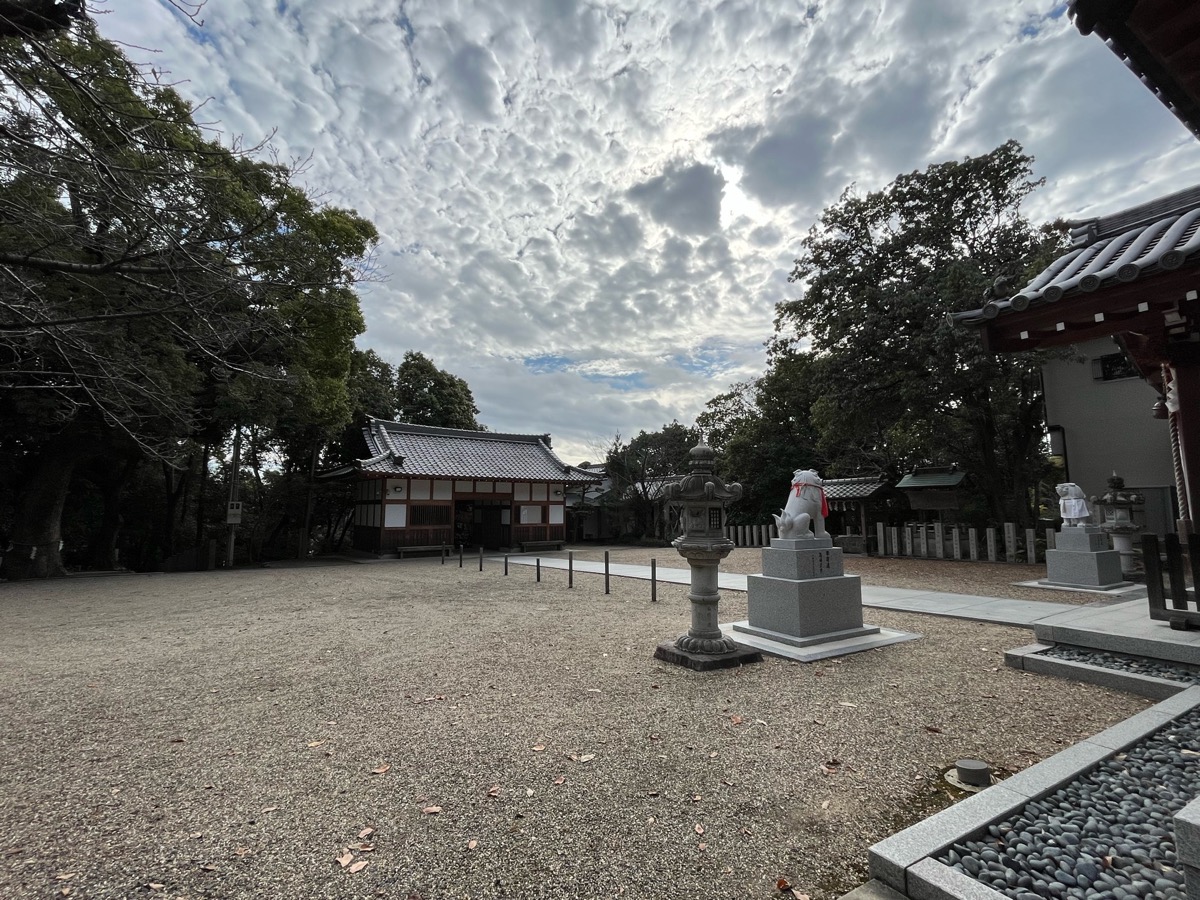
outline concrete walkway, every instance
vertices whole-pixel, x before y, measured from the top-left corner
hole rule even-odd
[[[975,620],[1031,628],[1039,621],[1061,614],[1080,611],[1079,605],[982,597],[912,589],[873,586],[864,584],[862,590],[863,606],[868,607]],[[610,576],[649,580],[652,572],[648,566],[611,563],[609,567]],[[690,570],[658,567],[655,575],[660,582],[685,585],[690,583]],[[719,576],[719,588],[746,593],[747,575],[721,572]],[[574,571],[592,574],[604,574],[603,562],[574,560]],[[541,557],[541,565],[547,568],[566,569],[569,561],[561,558]],[[537,558],[526,556],[509,556],[510,565],[535,566]],[[503,561],[498,557],[484,557],[493,563]]]
[[[1106,595],[1098,594],[1097,602],[1084,605],[1019,600],[880,586],[862,585],[863,607],[965,619],[1033,629],[1037,640],[1047,643],[1064,643],[1195,666],[1200,665],[1200,630],[1172,631],[1167,622],[1150,620],[1144,585]],[[613,563],[609,567],[610,576],[650,580],[650,567]],[[690,584],[690,570],[658,567],[655,574],[660,583]],[[723,590],[747,592],[747,575],[721,572],[718,586]],[[580,573],[603,574],[604,562],[574,560],[574,570]],[[567,558],[541,557],[542,567],[567,569]],[[510,565],[535,566],[536,556],[509,556]],[[489,562],[499,563],[504,557],[485,557]]]

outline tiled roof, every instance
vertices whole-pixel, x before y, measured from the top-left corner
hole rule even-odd
[[[595,483],[601,480],[597,475],[563,463],[551,449],[549,435],[518,435],[433,427],[370,419],[362,431],[371,457],[358,461],[359,471],[397,476],[546,481],[565,483]]]
[[[1200,264],[1200,187],[1194,187],[1109,216],[1071,223],[1074,244],[1071,250],[1057,259],[1036,276],[1019,292],[1009,298],[987,301],[981,308],[953,314],[951,318],[956,324],[977,325],[1001,316],[1091,293],[1104,286],[1134,281],[1146,275]]]
[[[869,498],[877,492],[887,487],[887,483],[883,478],[872,476],[837,479],[825,479],[823,485],[826,497],[831,500],[852,500]]]
[[[950,488],[959,486],[967,474],[952,467],[932,467],[916,469],[903,477],[896,487],[900,489],[929,488]]]

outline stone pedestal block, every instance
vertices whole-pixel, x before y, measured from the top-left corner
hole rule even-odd
[[[752,574],[747,580],[748,628],[738,628],[744,631],[765,630],[801,638],[826,639],[831,633],[843,637],[864,628],[861,601],[861,580],[856,576],[839,576],[793,580]],[[860,633],[874,633],[879,630],[871,625],[870,630]]]
[[[1047,577],[1043,583],[1064,586],[1073,586],[1100,589],[1112,588],[1123,584],[1123,578],[1120,552],[1109,549],[1108,536],[1096,526],[1065,526],[1055,537],[1055,549],[1047,551]]]
[[[1066,526],[1055,537],[1055,549],[1065,551],[1096,552],[1105,551],[1110,549],[1107,535],[1095,526],[1076,527]]]
[[[884,646],[918,637],[912,634],[885,630],[863,623],[861,580],[856,576],[844,576],[842,549],[833,547],[832,538],[775,539],[762,551],[763,574],[747,576],[747,598],[748,620],[727,626],[727,632],[741,642],[773,654],[807,662]]]
[[[833,548],[806,550],[791,550],[772,547],[762,550],[762,575],[773,578],[796,580],[819,578],[840,577],[844,574],[843,551],[839,548]]]

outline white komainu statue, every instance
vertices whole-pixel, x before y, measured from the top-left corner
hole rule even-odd
[[[822,480],[815,470],[796,470],[786,504],[779,515],[774,516],[780,538],[787,539],[797,539],[811,537],[828,537],[824,523],[829,511]]]
[[[1056,491],[1060,499],[1060,514],[1064,521],[1064,527],[1071,526],[1083,527],[1090,522],[1090,512],[1082,489],[1076,483],[1064,483],[1056,485]]]

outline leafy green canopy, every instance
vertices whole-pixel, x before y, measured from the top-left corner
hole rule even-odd
[[[627,443],[616,434],[607,450],[605,464],[606,472],[612,483],[612,492],[615,502],[624,507],[628,514],[626,527],[633,537],[664,537],[666,524],[663,517],[662,496],[665,483],[690,472],[690,450],[701,441],[698,429],[673,421],[656,432],[641,431]]]
[[[298,171],[211,140],[193,119],[191,107],[173,91],[154,82],[99,35],[89,18],[72,25],[68,18],[44,28],[0,29],[0,170],[0,527],[17,550],[5,558],[10,578],[61,572],[58,548],[66,493],[77,465],[101,454],[111,460],[150,457],[189,472],[238,425],[249,429],[254,465],[268,437],[291,453],[341,429],[353,410],[348,385],[354,337],[365,328],[353,286],[368,273],[377,230],[354,212],[320,204],[294,182]],[[182,495],[188,479],[168,476],[167,533]]]
[[[731,386],[731,390],[709,401],[705,409],[697,418],[697,426],[705,432],[709,444],[717,453],[721,476],[743,484],[743,497],[729,507],[732,524],[758,524],[771,521],[771,515],[780,511],[793,472],[799,468],[815,468],[827,473],[826,459],[817,449],[818,436],[812,421],[812,405],[818,393],[816,378],[820,364],[812,354],[779,350],[772,357],[767,371],[760,379]]]
[[[1032,513],[1029,492],[1046,464],[1041,449],[1043,414],[1038,355],[993,356],[983,352],[977,333],[950,326],[947,313],[971,306],[1044,264],[1060,247],[1061,230],[1033,227],[1021,212],[1022,201],[1043,182],[1032,179],[1032,159],[1012,140],[985,155],[932,165],[924,171],[902,175],[884,189],[863,195],[849,187],[806,236],[790,279],[804,286],[800,298],[777,306],[771,351],[774,358],[808,348],[816,361],[809,375],[820,390],[811,407],[820,450],[830,461],[830,473],[894,471],[919,464],[957,463],[973,476],[994,519],[1028,521]]]
[[[476,418],[479,412],[468,384],[465,380],[437,367],[430,359],[420,352],[410,351],[405,353],[402,362],[396,367],[394,394],[398,418],[402,421],[416,424],[472,430],[483,430]]]
[[[17,422],[28,435],[44,435],[74,424],[117,431],[148,453],[170,458],[179,440],[238,421],[268,423],[283,413],[328,428],[339,427],[351,413],[345,385],[353,339],[364,327],[353,288],[378,237],[373,226],[350,211],[319,205],[291,181],[294,173],[283,166],[261,162],[210,141],[193,121],[190,108],[175,92],[148,81],[88,20],[70,32],[45,39],[0,39],[0,417]]]

